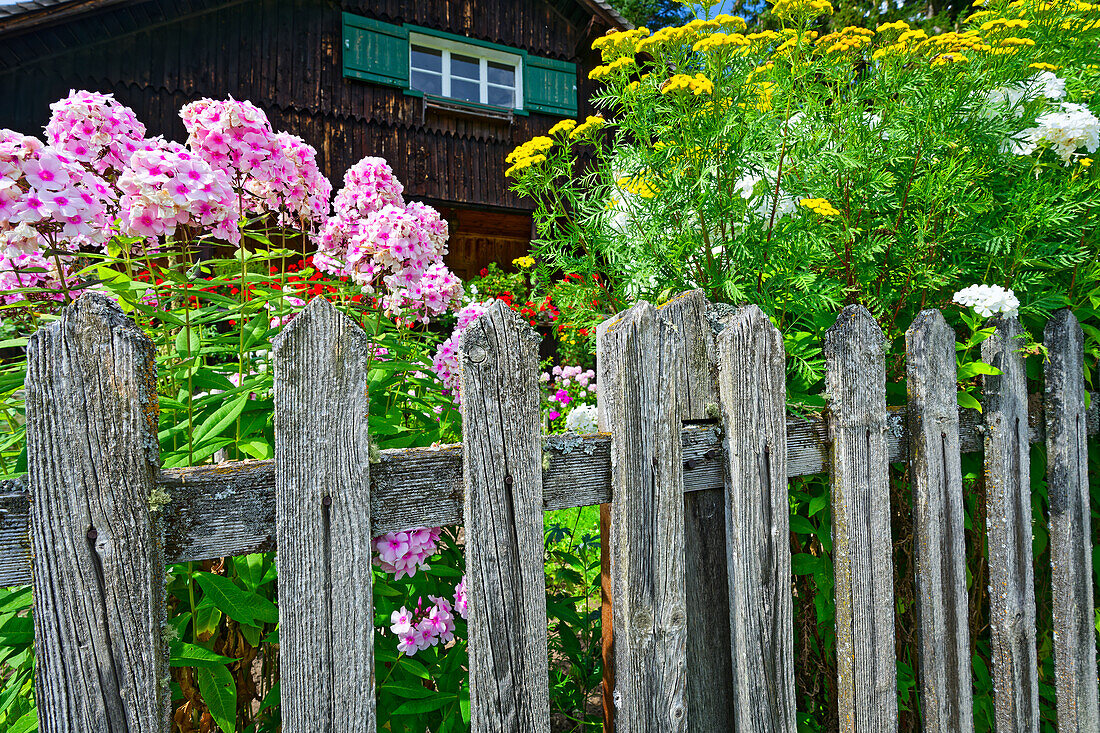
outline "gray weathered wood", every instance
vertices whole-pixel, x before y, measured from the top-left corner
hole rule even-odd
[[[543,554],[543,489],[538,347],[539,337],[513,310],[498,300],[463,335],[459,349],[463,426],[465,549],[468,602],[469,666],[471,729],[488,733],[549,733],[549,688],[546,599]]]
[[[840,731],[847,733],[881,733],[897,729],[893,578],[883,335],[875,319],[863,306],[847,306],[826,334],[825,345],[827,391],[831,416],[829,425],[832,439],[832,494]]]
[[[163,517],[166,528],[165,552],[168,563],[200,560],[274,550],[274,461],[243,461],[160,471],[157,481],[171,499]],[[462,523],[462,471],[461,444],[424,448],[382,450],[371,472],[372,527],[375,533]],[[550,461],[544,477],[544,511],[599,504],[610,501],[610,435],[581,436],[561,435],[544,436],[545,453]],[[0,484],[0,587],[30,583],[28,520],[29,506],[26,491],[15,481],[7,488]],[[787,417],[789,478],[827,471],[828,435],[826,419]],[[723,482],[722,460],[706,457],[721,448],[721,439],[712,426],[686,425],[682,434],[684,460],[693,460],[693,467],[684,471],[684,492],[706,491]],[[891,463],[908,460],[904,409],[888,408],[887,431]],[[982,450],[981,416],[976,410],[959,408],[960,448],[965,454]],[[1086,419],[1089,436],[1100,433],[1100,394],[1094,394]],[[1041,422],[1032,422],[1028,436],[1032,443],[1045,440]],[[724,511],[708,506],[706,511]]]
[[[679,377],[683,372],[682,339],[672,323],[645,301],[601,325],[597,332],[598,376],[604,418],[612,430],[612,497],[610,530],[615,677],[614,697],[616,729],[633,733],[641,731],[664,732],[685,730],[686,621],[684,571],[683,467],[680,434]]]
[[[1084,396],[1083,349],[1083,332],[1071,310],[1060,310],[1047,324],[1043,340],[1049,354],[1045,366],[1047,469],[1047,481],[1050,509],[1050,536],[1054,614],[1054,645],[1058,730],[1062,733],[1083,733],[1100,730],[1096,652],[1096,638],[1092,581],[1092,555]]]
[[[151,502],[158,462],[156,377],[152,343],[112,300],[102,294],[87,294],[65,308],[60,319],[34,333],[28,342],[26,392],[29,486],[35,498],[30,521],[34,563],[34,610],[38,720],[42,733],[101,731],[157,733],[168,730],[169,695],[162,534]]]
[[[963,488],[961,470],[955,360],[955,334],[938,310],[922,310],[906,333],[910,469],[913,496],[920,693],[922,729],[928,733],[954,733],[973,730],[971,666],[966,579]]]
[[[724,693],[732,696],[738,733],[792,733],[796,730],[792,588],[786,455],[785,401],[786,397],[784,351],[782,336],[760,309],[750,305],[739,312],[719,337],[720,395],[729,479],[725,513],[728,573],[729,618],[734,682]]]
[[[275,480],[277,556],[280,602],[280,663],[283,729],[286,733],[374,732],[376,725],[371,567],[372,553],[367,379],[369,342],[363,331],[322,297],[316,297],[284,330],[273,343],[274,380]]]
[[[986,511],[990,582],[989,592],[995,715],[995,729],[1000,733],[1039,730],[1035,604],[1033,574],[1027,393],[1023,358],[1018,351],[1023,345],[1021,328],[1015,318],[1000,318],[990,322],[996,326],[995,334],[982,343],[982,359],[1003,373],[983,377],[983,405],[986,422],[985,449]]]
[[[688,634],[686,684],[687,731],[702,733],[733,728],[732,688],[733,673],[729,650],[729,602],[726,560],[725,491],[723,478],[718,475],[711,487],[684,493],[684,543],[693,550],[685,553],[685,576],[687,624],[690,629],[707,628],[709,634]],[[680,377],[680,419],[687,421],[714,420],[718,414],[718,393],[716,332],[732,310],[729,305],[710,305],[701,289],[679,294],[658,309],[680,331],[684,350]],[[685,455],[688,468],[683,475],[697,478],[698,462]]]

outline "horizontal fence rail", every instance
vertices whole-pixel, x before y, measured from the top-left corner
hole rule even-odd
[[[197,561],[275,549],[275,460],[229,461],[220,464],[160,470],[155,483],[171,497],[165,516],[165,555],[168,562]],[[454,525],[463,523],[463,463],[461,443],[435,447],[382,450],[370,473],[372,529],[377,534],[428,526]],[[544,464],[543,511],[609,503],[611,499],[611,436],[604,434],[580,436],[552,435],[543,436]],[[30,584],[29,500],[23,479],[0,480],[0,586]],[[722,439],[714,424],[688,424],[682,430],[685,493],[723,487]],[[828,472],[828,418],[819,415],[807,419],[786,417],[788,478]],[[909,433],[906,407],[887,409],[887,443],[890,463],[907,462]],[[983,451],[982,416],[972,409],[959,408],[959,448],[964,454]],[[1029,441],[1036,444],[1045,441],[1041,396],[1030,395]],[[1088,436],[1100,435],[1100,393],[1093,393],[1086,419]]]
[[[1038,730],[1039,719],[1029,446],[1046,441],[1050,496],[1056,684],[1060,731],[1095,731],[1098,719],[1086,437],[1099,431],[1100,404],[1085,411],[1082,331],[1068,310],[1054,315],[1045,333],[1044,397],[1027,394],[1019,322],[997,318],[981,355],[997,372],[982,379],[984,413],[958,409],[953,333],[938,311],[923,311],[906,334],[907,409],[886,408],[885,339],[875,319],[862,306],[847,306],[824,338],[828,411],[812,418],[786,416],[783,338],[760,309],[712,305],[696,290],[656,308],[645,302],[600,324],[597,333],[599,435],[540,435],[537,335],[512,310],[497,302],[468,330],[459,347],[463,444],[372,453],[367,427],[369,339],[323,298],[314,299],[274,342],[275,459],[158,470],[153,345],[115,303],[98,293],[83,296],[28,341],[28,476],[0,484],[0,584],[34,583],[39,718],[44,733],[108,730],[164,732],[168,722],[163,565],[278,548],[280,655],[285,733],[376,730],[370,538],[388,531],[463,523],[469,588],[469,681],[474,731],[546,733],[550,724],[543,538],[544,511],[602,504],[604,712],[624,732],[795,731],[792,589],[787,477],[829,473],[837,622],[838,726],[843,733],[895,730],[897,720],[889,463],[907,462],[912,480],[922,730],[965,731],[972,725],[963,532],[961,454],[983,451],[993,677],[997,731]]]

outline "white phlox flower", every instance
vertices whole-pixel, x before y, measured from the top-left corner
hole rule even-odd
[[[986,318],[999,314],[1009,316],[1017,316],[1020,303],[1012,290],[995,285],[974,284],[955,293],[952,301],[965,307],[972,307],[981,316]]]

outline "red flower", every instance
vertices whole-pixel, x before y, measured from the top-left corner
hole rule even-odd
[[[484,277],[488,275],[488,269],[486,268],[482,268],[479,273],[480,277]]]

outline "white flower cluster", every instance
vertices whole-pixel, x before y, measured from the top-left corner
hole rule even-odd
[[[1033,77],[1015,85],[995,89],[987,93],[986,98],[992,108],[1005,109],[1017,117],[1021,117],[1024,112],[1021,102],[1033,101],[1041,97],[1054,101],[1062,100],[1065,96],[1065,81],[1049,71],[1041,71]]]
[[[1017,141],[1014,152],[1021,155],[1030,155],[1040,143],[1049,143],[1064,163],[1070,163],[1078,149],[1083,148],[1090,153],[1095,153],[1100,146],[1100,120],[1085,105],[1062,102],[1060,111],[1046,113],[1036,119],[1037,126],[1023,131]]]
[[[775,194],[775,186],[774,182],[778,176],[778,172],[771,169],[765,169],[764,176],[759,176],[752,173],[745,173],[739,181],[735,184],[734,189],[741,197],[747,201],[755,199],[749,206],[746,217],[754,216],[765,221],[770,221],[774,207],[775,220],[777,221],[798,211],[798,197],[789,194],[781,189],[777,198]],[[759,194],[756,193],[758,185],[764,181],[766,185]]]
[[[582,435],[587,434],[593,434],[598,432],[597,409],[596,405],[586,405],[582,404],[577,406],[566,415],[565,424],[566,429]]]
[[[989,317],[999,313],[1008,316],[1017,316],[1020,303],[1012,290],[995,285],[976,284],[963,289],[954,294],[952,301],[965,307],[972,307],[981,317]]]

